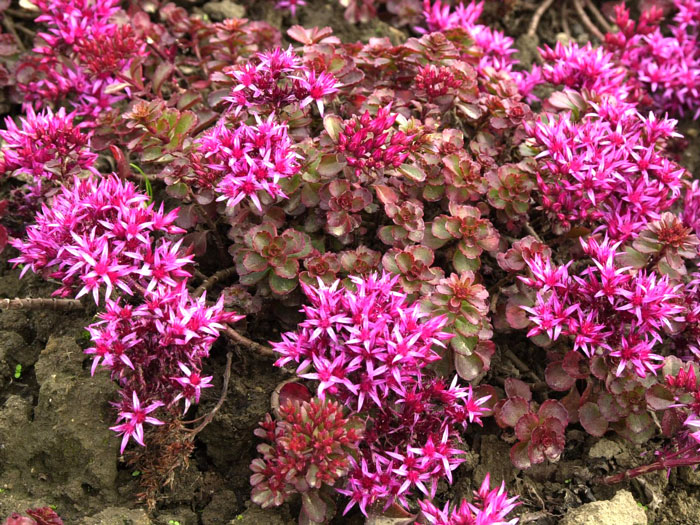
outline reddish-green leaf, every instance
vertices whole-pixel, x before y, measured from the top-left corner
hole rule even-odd
[[[528,454],[528,442],[519,442],[512,447],[510,451],[510,455],[511,461],[516,468],[522,469],[526,469],[530,467],[531,463]]]
[[[548,386],[554,390],[559,391],[567,391],[572,387],[575,382],[575,378],[571,377],[564,369],[562,365],[562,361],[556,361],[548,365],[545,370],[545,378]]]
[[[664,410],[670,407],[675,401],[673,393],[664,386],[660,384],[656,384],[646,391],[645,395],[648,405],[654,410]]]
[[[608,422],[602,415],[598,406],[594,403],[588,402],[583,405],[579,410],[578,416],[581,424],[588,433],[594,436],[599,437],[604,435],[608,428]]]
[[[514,378],[508,378],[505,382],[505,389],[506,393],[509,398],[520,397],[524,399],[528,402],[532,400],[532,394],[529,385],[522,381],[518,379]]]
[[[515,427],[519,419],[524,415],[529,412],[529,403],[524,399],[520,397],[514,397],[507,400],[506,401],[501,408],[498,415],[499,422],[505,426]]]

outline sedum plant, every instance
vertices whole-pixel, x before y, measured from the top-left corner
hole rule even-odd
[[[440,481],[452,482],[465,458],[465,429],[493,413],[517,468],[558,460],[566,449],[566,430],[577,425],[595,438],[612,431],[640,445],[659,435],[666,440],[651,462],[626,475],[699,463],[696,365],[700,351],[699,188],[678,158],[685,145],[676,118],[698,116],[697,69],[698,1],[675,0],[668,18],[652,9],[633,21],[624,5],[616,8],[617,29],[599,45],[566,43],[541,47],[542,66],[519,65],[512,38],[488,26],[483,2],[342,0],[347,20],[358,24],[378,15],[411,32],[404,41],[343,42],[330,28],[289,27],[285,35],[265,22],[233,18],[216,23],[168,2],[152,12],[139,3],[35,0],[37,32],[31,49],[2,56],[3,88],[23,107],[23,117],[5,122],[1,168],[9,194],[0,204],[0,248],[10,236],[14,263],[54,281],[64,306],[91,299],[100,309],[89,327],[91,372],[106,368],[119,387],[114,428],[122,448],[144,463],[144,477],[156,489],[193,445],[194,438],[223,405],[233,354],[228,358],[222,397],[210,412],[187,422],[182,414],[208,396],[217,380],[206,365],[220,334],[244,352],[255,352],[292,371],[309,395],[280,407],[256,432],[265,441],[252,465],[253,501],[269,507],[302,498],[302,523],[326,523],[340,501],[372,519],[399,508],[417,523],[511,523],[515,499],[486,479],[471,502],[440,504]],[[277,1],[284,23],[295,23],[306,1]],[[500,377],[510,363],[520,377]],[[239,332],[233,325],[245,315],[249,324]]]

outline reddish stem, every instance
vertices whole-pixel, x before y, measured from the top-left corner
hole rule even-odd
[[[692,466],[700,464],[700,453],[695,446],[691,445],[668,456],[663,456],[653,463],[630,469],[621,473],[605,477],[600,480],[601,483],[611,485],[619,483],[625,480],[630,479],[652,472],[660,470],[686,466]]]

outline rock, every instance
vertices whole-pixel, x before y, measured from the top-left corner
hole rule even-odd
[[[208,2],[204,4],[203,9],[213,20],[218,21],[231,18],[243,18],[246,11],[244,7],[229,0]]]
[[[33,448],[30,430],[30,422],[32,411],[31,401],[15,395],[9,397],[0,411],[0,465],[0,477],[3,489],[10,488],[14,489],[17,485],[21,485],[21,479],[29,474],[28,467],[32,454]],[[11,509],[15,511],[19,509]]]
[[[228,523],[228,525],[257,525],[261,524],[270,525],[292,525],[298,522],[290,516],[288,509],[284,506],[275,508],[263,509],[250,502],[246,502],[248,508]]]
[[[539,43],[537,36],[530,36],[525,34],[522,35],[516,40],[515,45],[518,51],[515,56],[524,67],[530,67],[539,55],[538,49]]]
[[[622,447],[617,442],[604,438],[595,442],[595,443],[591,448],[589,452],[589,457],[594,458],[602,458],[608,460],[613,458],[623,452]]]
[[[480,455],[481,463],[475,470],[475,480],[483,480],[487,473],[490,473],[491,480],[493,485],[497,485],[504,481],[509,484],[514,478],[514,468],[510,460],[510,447],[494,435],[484,435],[481,442]]]
[[[697,498],[694,493],[690,494],[683,489],[676,488],[669,496],[659,510],[660,514],[654,522],[657,525],[698,525],[700,522],[700,507],[697,503]]]
[[[13,489],[8,487],[7,480],[3,478],[0,484],[0,520],[2,520],[11,514],[15,512],[22,514],[28,509],[46,507],[52,504],[53,500],[49,498],[39,498],[19,496],[15,494]],[[58,508],[57,512],[61,510]]]
[[[0,361],[7,361],[10,365],[18,363],[25,367],[33,365],[36,359],[35,353],[20,334],[12,331],[6,331],[2,330],[0,333]]]
[[[210,503],[203,510],[201,516],[201,523],[204,525],[226,525],[236,514],[236,510],[238,505],[236,496],[234,492],[230,490],[222,490],[214,494]]]
[[[700,471],[697,470],[690,467],[682,467],[678,469],[678,474],[682,481],[691,486],[700,486]]]
[[[99,513],[91,517],[83,519],[79,525],[152,525],[153,523],[148,516],[145,510],[141,509],[130,509],[119,507],[108,507]]]
[[[648,525],[647,517],[643,508],[638,505],[629,491],[620,490],[612,500],[594,502],[585,504],[568,512],[559,525]]]
[[[197,525],[199,521],[196,513],[190,509],[183,508],[176,511],[170,510],[166,513],[159,515],[156,523],[159,525]]]
[[[34,496],[44,496],[56,500],[64,498],[75,506],[73,510],[86,515],[104,507],[104,502],[115,496],[115,483],[117,475],[118,441],[108,427],[115,417],[108,402],[113,398],[114,386],[106,374],[97,374],[93,377],[82,367],[83,353],[72,337],[52,337],[40,354],[35,367],[36,379],[39,385],[38,401],[33,409],[30,401],[14,396],[9,398],[0,412],[0,442],[4,445],[0,450],[0,478],[11,481],[16,489],[25,489]]]

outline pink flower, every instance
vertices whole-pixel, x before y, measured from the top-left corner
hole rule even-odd
[[[120,404],[121,409],[118,420],[124,420],[124,423],[109,428],[123,435],[120,450],[122,454],[129,440],[132,436],[135,442],[145,447],[144,441],[143,426],[146,423],[154,425],[162,425],[163,422],[154,417],[147,415],[164,405],[159,401],[155,401],[142,408],[139,400],[135,391],[132,394],[130,406],[125,401]]]
[[[302,108],[312,102],[315,102],[319,110],[319,112],[323,117],[324,109],[323,99],[328,96],[337,93],[340,85],[332,75],[324,71],[318,74],[313,70],[308,70],[305,76],[295,77],[298,80],[297,89],[308,91],[308,95],[299,102]]]
[[[280,179],[290,177],[298,173],[300,167],[297,161],[299,156],[294,150],[286,125],[277,123],[271,114],[267,121],[258,120],[258,126],[250,126],[243,124],[232,129],[227,127],[221,122],[199,140],[200,150],[208,167],[221,177],[215,189],[219,194],[217,200],[226,202],[232,208],[248,197],[258,210],[262,211],[261,194],[266,194],[273,198],[286,198],[279,185]]]
[[[515,525],[520,521],[517,517],[506,521],[506,517],[518,504],[517,497],[509,497],[505,490],[504,482],[497,489],[490,489],[490,475],[487,473],[478,491],[474,492],[475,497],[472,503],[463,500],[458,505],[454,506],[449,502],[441,509],[437,508],[431,501],[419,501],[419,505],[423,514],[430,525],[460,525],[467,524],[490,525]]]
[[[243,109],[256,114],[265,114],[286,106],[295,106],[300,109],[314,101],[323,115],[323,99],[336,93],[340,84],[334,76],[326,71],[318,72],[307,65],[303,65],[299,56],[295,54],[290,45],[286,51],[278,47],[271,51],[257,54],[257,62],[249,62],[234,66],[224,72],[236,83],[226,100],[231,101],[233,113],[238,116]],[[288,0],[289,8],[294,7]]]
[[[48,108],[38,114],[31,108],[27,108],[26,117],[20,117],[21,129],[9,117],[5,119],[6,130],[1,130],[0,135],[5,141],[3,152],[4,170],[15,175],[28,174],[37,179],[58,180],[62,182],[70,182],[74,176],[86,171],[98,175],[94,165],[97,155],[90,151],[90,134],[84,131],[85,125],[73,123],[74,113],[67,114],[64,107],[55,112]]]
[[[201,392],[202,389],[212,387],[211,381],[213,376],[202,377],[199,373],[193,371],[180,361],[178,365],[180,369],[185,375],[181,377],[172,378],[182,387],[183,391],[176,396],[173,401],[185,398],[185,405],[184,412],[187,412],[193,399],[195,403],[199,403]]]
[[[276,7],[279,9],[288,9],[292,16],[296,16],[296,11],[297,7],[306,5],[306,2],[303,0],[281,0],[277,2]]]
[[[317,382],[317,395],[322,398],[330,395],[344,404],[355,415],[367,422],[366,439],[360,443],[362,458],[353,464],[346,487],[338,491],[351,497],[346,512],[356,504],[366,513],[368,506],[380,502],[390,505],[394,501],[407,507],[407,496],[415,490],[434,496],[438,480],[444,478],[452,480],[452,472],[464,459],[456,445],[459,441],[459,429],[470,423],[481,424],[486,397],[477,397],[471,388],[458,386],[456,376],[450,385],[433,375],[426,367],[440,358],[434,348],[443,346],[453,336],[443,331],[446,321],[444,316],[427,317],[418,303],[409,304],[406,294],[397,287],[399,277],[387,274],[352,278],[353,289],[342,287],[339,280],[327,286],[320,280],[317,288],[302,283],[302,288],[311,304],[303,307],[305,318],[296,331],[283,334],[280,342],[272,343],[274,350],[279,353],[278,366],[294,362],[299,376]]]

